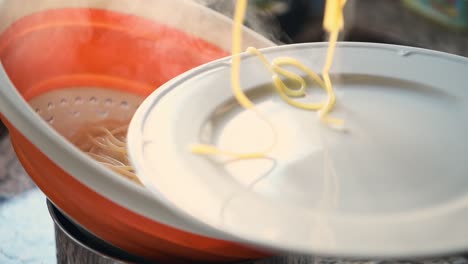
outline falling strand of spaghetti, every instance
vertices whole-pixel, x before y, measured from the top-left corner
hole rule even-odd
[[[277,139],[276,129],[274,127],[267,117],[266,117],[256,109],[254,104],[246,95],[242,90],[240,83],[240,69],[241,59],[240,54],[242,50],[242,27],[246,11],[248,0],[238,0],[236,6],[233,25],[232,40],[232,56],[231,79],[231,84],[235,98],[241,106],[248,110],[255,112],[256,115],[270,127],[274,137],[273,143],[265,150],[263,151],[251,153],[238,153],[219,149],[219,148],[213,145],[203,144],[191,144],[190,149],[193,153],[209,155],[219,155],[231,157],[238,159],[253,159],[265,157],[266,153],[270,152],[276,143]]]
[[[327,0],[323,25],[324,29],[329,33],[329,44],[325,64],[322,71],[322,78],[312,70],[294,58],[285,57],[277,58],[270,63],[260,51],[252,47],[247,48],[247,52],[257,56],[272,74],[273,83],[276,91],[283,100],[290,105],[301,109],[308,110],[318,111],[320,120],[332,127],[339,129],[343,127],[343,120],[331,117],[328,115],[336,103],[336,99],[330,78],[329,73],[332,64],[339,33],[343,28],[344,24],[343,10],[346,0]],[[208,155],[220,155],[232,157],[238,159],[248,159],[265,157],[273,148],[276,143],[277,138],[276,131],[272,123],[262,114],[256,109],[254,104],[246,95],[243,91],[240,84],[240,73],[242,37],[242,27],[247,7],[248,0],[237,0],[233,24],[232,49],[231,84],[234,96],[238,103],[247,110],[254,111],[260,119],[267,123],[271,128],[274,134],[274,140],[270,147],[264,151],[252,153],[238,153],[230,151],[222,150],[213,145],[205,144],[194,144],[190,146],[190,150],[194,153]],[[288,65],[294,67],[304,72],[309,78],[315,82],[326,91],[327,97],[325,101],[317,103],[304,103],[294,100],[293,97],[305,96],[306,82],[302,77],[281,67]],[[295,89],[287,86],[280,75],[301,85]]]

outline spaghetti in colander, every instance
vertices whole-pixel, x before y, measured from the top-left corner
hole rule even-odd
[[[126,146],[127,142],[127,138],[128,122],[106,121],[85,125],[81,129],[71,141],[81,150],[94,159],[110,169],[122,175],[135,182],[140,184],[140,182],[128,160],[128,155]]]

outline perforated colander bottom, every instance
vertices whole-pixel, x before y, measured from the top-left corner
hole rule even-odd
[[[46,121],[62,135],[67,139],[71,139],[80,128],[85,124],[94,123],[110,120],[121,122],[129,122],[139,105],[143,101],[144,97],[129,93],[111,89],[92,87],[81,87],[77,88],[65,88],[44,93],[30,100],[29,103],[39,116]]]

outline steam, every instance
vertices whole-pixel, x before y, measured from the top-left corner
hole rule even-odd
[[[269,12],[250,7],[247,11],[245,21],[245,25],[258,33],[262,35],[266,38],[277,44],[282,44],[281,40],[280,42],[281,37],[285,38],[285,33],[282,31],[278,22]],[[196,2],[212,9],[228,17],[232,18],[234,13],[235,5],[235,0],[228,1],[210,0],[193,0]]]

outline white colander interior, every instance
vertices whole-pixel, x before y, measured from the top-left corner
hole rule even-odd
[[[40,95],[29,101],[30,106],[34,109],[36,113],[46,121],[65,138],[69,139],[86,123],[94,123],[107,120],[112,120],[124,122],[129,121],[140,104],[143,101],[144,97],[130,93],[120,91],[116,90],[96,87],[81,87],[77,88],[70,88],[54,90]]]

